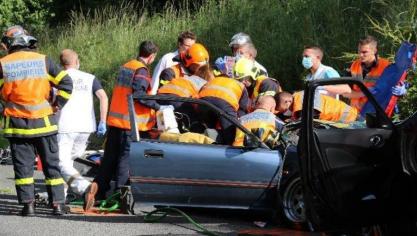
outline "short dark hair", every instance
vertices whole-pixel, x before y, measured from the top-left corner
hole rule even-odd
[[[365,37],[361,39],[360,38],[358,45],[359,47],[365,45],[371,45],[375,47],[376,49],[378,45],[378,42],[376,38],[370,35],[369,35]]]
[[[154,42],[150,41],[144,41],[140,44],[139,48],[139,52],[138,56],[140,57],[144,57],[145,58],[150,56],[151,54],[156,53],[157,53],[159,49],[157,45]]]
[[[185,39],[189,39],[196,40],[197,38],[195,34],[193,32],[189,31],[184,31],[180,33],[178,37],[178,43],[183,44],[183,43]]]
[[[324,59],[323,58],[323,49],[318,46],[314,45],[308,45],[304,47],[304,50],[309,49],[313,50],[315,53],[315,54],[319,56],[320,60]]]

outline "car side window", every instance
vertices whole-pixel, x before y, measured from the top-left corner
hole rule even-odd
[[[316,123],[328,127],[347,129],[381,128],[385,125],[380,121],[380,117],[377,113],[377,109],[375,107],[360,90],[356,91],[354,96],[350,97],[348,96],[334,95],[323,92],[323,87],[317,87],[315,91],[314,102],[313,100],[314,118]],[[361,109],[366,105],[366,111]]]
[[[222,145],[222,135],[219,128],[219,124],[218,120],[219,115],[212,109],[206,105],[189,102],[167,101],[158,101],[164,108],[156,113],[157,123],[152,132],[154,133],[151,139],[168,142],[193,143],[215,145]]]

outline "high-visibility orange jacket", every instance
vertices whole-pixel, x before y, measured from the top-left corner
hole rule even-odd
[[[141,68],[146,68],[146,66],[141,62],[137,60],[131,60],[122,66],[119,72],[115,86],[113,90],[112,98],[108,115],[107,123],[108,125],[124,129],[131,129],[129,116],[128,109],[128,104],[127,99],[128,95],[132,94],[132,81],[134,77],[136,71]],[[147,131],[151,129],[155,124],[155,111],[148,107],[135,102],[134,107],[135,105],[136,118],[137,124],[139,131]],[[147,94],[150,94],[151,90],[150,85],[147,90]],[[150,77],[146,78],[150,83]]]
[[[229,104],[238,112],[239,106],[239,101],[245,88],[243,84],[236,80],[226,77],[216,77],[209,81],[201,90],[199,94],[199,98],[210,97],[215,97],[221,99],[225,101]]]
[[[163,85],[167,84],[169,82],[174,79],[176,79],[186,76],[184,75],[188,75],[187,71],[183,67],[181,64],[177,64],[163,70],[160,75],[160,84]]]
[[[55,100],[55,104],[59,107],[63,107],[70,97],[72,90],[72,81],[67,72],[58,68],[51,60],[47,59],[45,55],[35,52],[27,50],[20,50],[9,54],[0,59],[1,68],[0,75],[1,96],[5,103],[4,115],[5,117],[5,126],[4,133],[6,137],[39,137],[57,133],[57,122],[54,116],[50,98],[51,92],[51,85],[58,89]]]
[[[197,76],[193,75],[194,76],[189,76],[185,75],[185,76],[179,78],[175,78],[168,83],[164,85],[158,90],[158,94],[174,94],[180,97],[189,97],[198,98],[198,94],[200,90],[202,87],[206,82],[205,80]]]
[[[253,112],[245,115],[239,118],[240,123],[249,131],[257,129],[256,130],[262,129],[260,140],[265,141],[269,136],[277,131],[276,122],[276,116],[272,113],[262,109],[258,109]],[[235,142],[234,140],[233,146],[244,146],[245,133],[241,129],[237,128],[236,131]]]
[[[366,75],[367,76],[363,77],[363,70],[362,65],[359,59],[355,60],[352,64],[350,68],[351,74],[352,77],[362,79],[364,84],[368,89],[374,86],[376,82],[379,78],[383,72],[384,70],[390,63],[387,59],[382,58],[378,58],[378,59],[375,65],[370,70]],[[360,110],[365,103],[367,102],[367,98],[366,97],[362,97],[360,98],[352,98],[351,101],[351,106],[356,108],[356,109]],[[360,89],[356,86],[354,86],[353,89],[355,91],[360,91]]]
[[[342,123],[350,123],[356,120],[358,116],[358,111],[356,108],[352,107],[341,101],[329,96],[317,93],[314,100],[314,109],[320,112],[319,119],[322,120],[337,122]],[[302,109],[303,98],[304,92],[297,92],[293,94],[294,99],[293,106],[293,114],[301,111]]]

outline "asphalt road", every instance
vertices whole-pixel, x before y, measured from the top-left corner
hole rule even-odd
[[[50,215],[51,210],[44,206],[37,207],[37,215],[34,217],[22,217],[17,215],[21,209],[17,202],[14,185],[14,177],[12,165],[0,165],[0,235],[112,235],[117,235],[121,236],[130,235],[201,235],[194,230],[194,226],[182,217],[176,216],[170,216],[164,219],[159,223],[145,223],[143,219],[143,213],[140,211],[152,211],[154,208],[150,206],[143,206],[136,204],[135,209],[136,215],[96,216],[87,216],[83,214],[69,214],[58,217]],[[247,212],[235,211],[204,210],[186,209],[185,211],[197,222],[201,224],[207,229],[220,235],[236,235],[243,230],[256,229],[254,221],[262,220],[263,216]],[[43,176],[42,172],[35,171],[35,184],[37,192],[44,192]],[[267,228],[272,226],[267,225]]]

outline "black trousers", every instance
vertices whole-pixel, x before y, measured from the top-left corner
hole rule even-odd
[[[99,190],[98,196],[104,197],[106,192],[110,189],[110,182],[114,176],[116,184],[116,189],[119,189],[121,186],[129,184],[129,163],[130,139],[131,131],[110,126],[108,128],[104,152],[104,155],[101,161],[98,173],[94,180],[98,184]]]
[[[223,117],[221,117],[213,112],[208,107],[199,105],[200,117],[201,120],[206,123],[209,128],[216,128],[217,122],[220,122],[221,128],[222,128],[219,133],[221,134],[222,140],[216,140],[216,142],[223,144],[230,145],[234,142],[236,130],[236,127],[230,121]],[[228,115],[233,118],[237,119],[237,112],[230,104],[223,100],[219,98],[215,97],[203,97],[201,99],[206,101],[217,107],[222,110]]]
[[[64,203],[65,199],[64,192],[64,181],[60,174],[59,163],[57,138],[56,134],[43,137],[27,138],[8,138],[10,143],[15,175],[16,189],[19,203],[28,203],[34,201],[34,180],[33,178],[35,157],[37,153],[41,160],[43,167],[43,172],[45,176],[45,181],[50,203]]]

